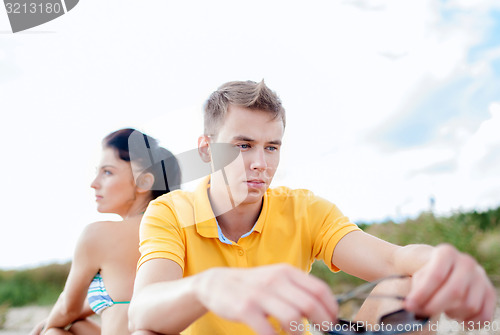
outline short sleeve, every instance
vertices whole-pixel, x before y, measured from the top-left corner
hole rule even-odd
[[[184,272],[185,258],[185,237],[176,217],[176,213],[167,202],[161,197],[150,203],[142,219],[140,226],[140,244],[139,249],[141,254],[137,268],[138,268],[147,261],[152,259],[161,258],[169,259],[179,264]]]
[[[314,217],[315,225],[313,225],[313,254],[314,258],[323,260],[332,271],[337,272],[341,270],[331,263],[334,250],[338,243],[344,236],[353,231],[360,230],[358,226],[350,221],[337,207],[337,206],[321,198],[316,197],[312,204],[312,210]]]

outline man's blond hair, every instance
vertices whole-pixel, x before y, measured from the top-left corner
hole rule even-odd
[[[271,113],[273,119],[281,118],[284,128],[286,123],[285,111],[283,107],[280,99],[275,92],[270,89],[263,80],[258,83],[253,81],[234,81],[228,82],[219,87],[208,99],[205,105],[204,112],[204,135],[216,136],[221,126],[230,105],[233,105],[255,110],[260,110]]]

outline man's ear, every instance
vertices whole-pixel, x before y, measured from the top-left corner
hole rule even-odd
[[[137,189],[139,193],[144,193],[150,191],[153,186],[154,182],[154,176],[153,174],[148,172],[140,175],[136,182]]]
[[[210,143],[210,139],[207,135],[203,135],[198,138],[198,151],[200,156],[204,163],[209,163],[211,160]]]

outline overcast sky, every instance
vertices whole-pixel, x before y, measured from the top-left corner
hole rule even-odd
[[[263,80],[280,95],[288,114],[281,164],[273,184],[307,188],[337,204],[354,222],[379,221],[388,218],[400,220],[429,209],[429,198],[435,198],[435,211],[442,216],[458,210],[482,210],[500,206],[500,1],[405,1],[216,1],[118,0],[96,1],[83,0],[72,10],[55,21],[12,35],[5,10],[0,6],[0,100],[2,161],[0,168],[3,184],[1,195],[0,269],[69,260],[82,227],[93,221],[114,218],[95,212],[94,191],[89,187],[98,160],[101,139],[110,132],[123,127],[135,127],[156,137],[175,154],[195,148],[202,129],[201,108],[208,95],[224,82],[232,80]]]

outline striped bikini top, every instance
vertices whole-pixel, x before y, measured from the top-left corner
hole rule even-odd
[[[106,308],[110,307],[115,304],[129,304],[131,301],[123,301],[117,302],[113,301],[107,292],[102,277],[99,272],[98,272],[93,279],[89,287],[87,297],[90,306],[93,311],[97,314],[101,314]]]

